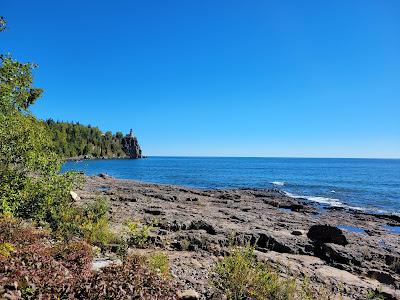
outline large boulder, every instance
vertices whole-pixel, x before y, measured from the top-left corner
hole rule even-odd
[[[324,243],[332,243],[344,246],[348,244],[348,242],[341,229],[328,225],[314,225],[312,226],[311,226],[307,234],[308,238],[309,238],[315,242]]]

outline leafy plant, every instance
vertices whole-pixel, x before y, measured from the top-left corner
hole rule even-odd
[[[148,261],[150,268],[154,271],[162,274],[166,278],[170,276],[170,269],[168,257],[165,253],[161,252],[152,252],[148,257]]]
[[[150,233],[154,228],[153,224],[147,225],[149,224],[144,224],[137,221],[128,221],[124,223],[127,229],[129,237],[128,242],[129,245],[132,246],[143,247],[147,245],[149,241],[150,237]]]
[[[45,230],[35,228],[30,224],[22,220],[10,218],[0,218],[0,239],[1,245],[6,244],[9,251],[6,256],[0,255],[0,298],[29,299],[176,299],[176,287],[164,275],[167,266],[165,262],[166,257],[161,254],[156,254],[150,257],[134,256],[127,257],[120,266],[112,266],[105,268],[100,272],[95,273],[91,272],[92,256],[92,249],[87,243],[76,239],[72,241],[54,240]],[[8,246],[13,244],[13,250]]]
[[[243,248],[239,247],[234,247],[229,255],[218,262],[214,270],[215,274],[213,281],[214,285],[225,293],[229,299],[233,299],[237,300],[242,299],[293,299],[297,292],[296,278],[281,278],[276,270],[262,262],[257,261],[252,247],[248,246]]]
[[[6,257],[10,256],[10,255],[15,249],[12,244],[6,242],[4,243],[0,243],[0,256]]]

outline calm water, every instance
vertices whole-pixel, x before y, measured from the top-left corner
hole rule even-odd
[[[227,158],[183,157],[151,157],[143,160],[97,160],[77,162],[68,162],[64,165],[63,170],[78,170],[83,171],[88,175],[106,173],[117,178],[132,179],[155,183],[174,184],[205,189],[254,187],[255,188],[278,188],[294,196],[305,197],[310,200],[324,204],[336,206],[344,206],[377,212],[387,212],[400,214],[400,160],[368,159],[316,159],[294,158]]]

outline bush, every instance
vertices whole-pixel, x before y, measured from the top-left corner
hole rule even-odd
[[[0,221],[0,243],[12,245],[12,250],[5,255],[1,252],[0,257],[0,298],[7,294],[19,297],[36,299],[41,297],[45,298],[50,295],[61,295],[65,294],[68,287],[73,286],[77,282],[90,275],[91,262],[92,260],[91,248],[88,244],[82,241],[75,241],[66,243],[62,242],[53,241],[46,231],[36,229],[30,225],[22,221],[9,218],[2,218]]]
[[[154,252],[149,255],[147,259],[149,265],[152,270],[163,275],[167,279],[170,275],[170,269],[168,257],[165,253],[159,252]]]
[[[110,230],[109,223],[109,203],[104,199],[101,198],[83,208],[83,221],[80,227],[81,232],[84,239],[90,243],[101,245],[103,244],[107,244],[115,238],[113,234]]]
[[[53,228],[57,227],[64,210],[73,204],[68,193],[78,183],[78,175],[74,173],[61,174],[60,170],[62,162],[57,155],[48,127],[29,112],[30,107],[40,96],[43,90],[33,87],[33,70],[36,66],[30,63],[21,63],[8,56],[0,55],[0,186],[0,216],[12,216],[32,219],[40,224],[45,223],[50,224]]]
[[[264,263],[257,261],[254,254],[253,248],[249,247],[241,248],[237,247],[232,249],[231,254],[220,261],[216,266],[214,270],[215,274],[213,281],[214,285],[226,294],[228,298],[237,300],[242,299],[293,299],[296,293],[296,280],[293,278],[283,279],[279,276],[278,272]]]
[[[97,273],[91,272],[92,254],[92,249],[85,241],[75,240],[67,242],[55,240],[45,230],[37,229],[23,221],[10,218],[0,218],[0,244],[13,245],[6,254],[0,252],[0,298],[25,299],[157,299],[176,299],[176,287],[164,276],[160,276],[164,269],[166,257],[157,254],[149,258],[138,256],[128,257],[121,266],[110,266]]]
[[[67,206],[60,212],[59,217],[52,226],[55,235],[60,238],[69,239],[75,236],[82,238],[91,244],[101,246],[109,243],[115,239],[115,235],[111,232],[109,224],[109,204],[104,198],[97,198],[94,202],[87,204],[83,207],[79,207],[74,204]]]
[[[101,272],[97,273],[89,280],[82,282],[75,288],[73,298],[86,299],[159,299],[176,299],[176,288],[171,281],[159,276],[159,274],[150,268],[145,258],[140,256],[131,256],[125,260],[122,266],[111,266],[106,268]]]
[[[129,237],[128,242],[128,246],[145,247],[149,242],[150,237],[150,233],[154,228],[155,227],[151,224],[149,225],[134,221],[128,221],[124,223],[127,229]]]

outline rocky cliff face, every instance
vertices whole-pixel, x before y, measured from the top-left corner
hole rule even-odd
[[[136,137],[133,134],[132,130],[131,128],[130,134],[126,135],[122,140],[122,146],[124,151],[131,159],[135,159],[142,158],[142,151]]]

